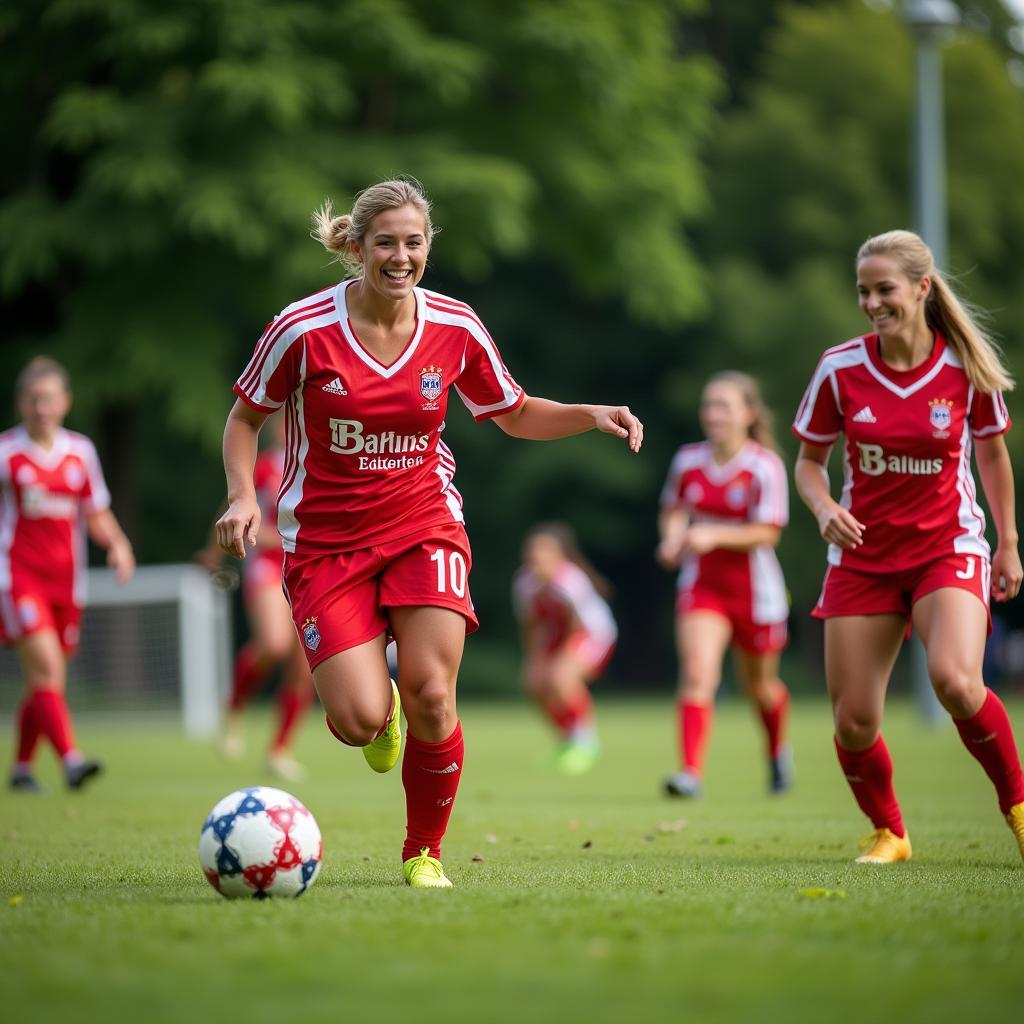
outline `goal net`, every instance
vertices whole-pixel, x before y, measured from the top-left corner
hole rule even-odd
[[[69,663],[67,693],[71,710],[128,713],[180,710],[186,735],[196,738],[212,737],[218,729],[223,699],[229,684],[232,637],[229,599],[204,570],[190,563],[139,567],[129,584],[118,586],[110,569],[89,569],[87,600],[82,623],[82,642],[77,656]],[[0,713],[13,714],[23,692],[18,658],[11,649],[0,649]]]

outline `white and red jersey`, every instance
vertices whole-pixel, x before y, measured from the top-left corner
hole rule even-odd
[[[617,626],[611,610],[583,569],[571,561],[564,561],[551,581],[542,580],[525,565],[518,570],[513,580],[513,602],[520,620],[531,624],[538,630],[541,648],[548,654],[562,647],[573,635],[581,631],[592,641],[595,649],[608,650],[617,640]]]
[[[750,440],[725,465],[716,463],[709,441],[683,445],[673,459],[661,496],[662,508],[685,510],[691,523],[713,523],[731,525],[758,523],[784,528],[788,520],[788,488],[785,467],[777,454]],[[789,615],[784,579],[773,547],[762,544],[747,551],[733,551],[719,548],[702,555],[688,555],[681,566],[678,585],[683,592],[698,586],[719,592],[749,608],[749,621],[758,625],[784,622]]]
[[[462,500],[453,483],[455,460],[442,438],[449,391],[453,387],[478,421],[515,410],[527,397],[505,367],[490,336],[470,306],[422,288],[415,288],[416,326],[406,347],[389,367],[380,363],[360,343],[349,320],[345,294],[354,281],[344,281],[286,308],[267,328],[234,389],[244,401],[267,413],[286,405],[286,455],[277,522],[285,551],[343,551],[364,548],[383,540],[398,539],[439,524],[463,521]]]
[[[0,434],[0,591],[13,591],[16,595],[29,588],[59,605],[84,603],[86,554],[83,514],[109,508],[110,498],[93,444],[86,436],[59,428],[52,449],[46,450],[35,443],[22,425]]]
[[[278,499],[282,484],[285,460],[285,452],[283,448],[264,449],[259,453],[254,465],[253,478],[254,487],[262,521],[270,522],[276,519]]]
[[[801,441],[829,447],[844,433],[842,506],[866,527],[862,547],[848,552],[830,544],[828,563],[866,572],[901,573],[955,553],[991,557],[985,537],[985,517],[978,503],[971,468],[972,439],[996,436],[1010,429],[1010,419],[1001,394],[976,392],[955,354],[939,334],[927,361],[912,370],[899,372],[882,361],[879,336],[871,333],[825,351],[800,405],[792,430]]]

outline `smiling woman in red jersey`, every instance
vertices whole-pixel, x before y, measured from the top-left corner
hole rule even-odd
[[[401,774],[406,795],[407,833],[402,855],[404,880],[415,887],[450,887],[439,854],[462,771],[464,745],[454,697],[465,637],[478,626],[469,591],[471,559],[452,453],[441,437],[452,387],[478,422],[492,418],[510,436],[545,441],[597,429],[623,439],[634,453],[642,446],[643,425],[624,407],[566,405],[526,395],[508,371],[476,312],[465,303],[419,287],[433,240],[429,204],[416,182],[393,180],[374,185],[357,196],[351,213],[335,218],[328,203],[315,217],[315,235],[349,272],[348,279],[289,306],[268,326],[234,389],[239,397],[228,418],[223,445],[230,506],[216,527],[222,549],[242,558],[261,523],[252,476],[260,427],[271,412],[285,406],[287,453],[278,509],[286,594],[332,732],[343,743],[361,747],[372,769],[385,772],[395,765],[400,749],[399,712],[403,707],[409,729]],[[389,680],[384,649],[389,632],[397,640],[400,688]]]
[[[676,609],[676,638],[679,657],[678,724],[680,769],[664,781],[669,796],[692,798],[701,795],[703,767],[723,660],[730,646],[735,649],[739,681],[756,708],[765,730],[771,793],[782,793],[791,785],[791,759],[786,737],[789,695],[778,674],[780,652],[787,643],[788,602],[783,575],[774,551],[788,518],[788,488],[784,465],[776,452],[770,421],[755,380],[746,374],[730,370],[714,376],[704,387],[699,414],[706,440],[682,446],[673,459],[661,497],[659,561],[666,568],[679,569]]]
[[[83,435],[64,429],[63,422],[72,404],[67,370],[50,358],[36,357],[23,369],[16,383],[16,397],[22,424],[0,435],[0,638],[17,651],[25,683],[25,697],[17,716],[18,741],[10,788],[24,792],[41,791],[31,769],[39,739],[46,738],[61,758],[68,787],[79,788],[102,769],[99,761],[84,758],[77,748],[65,697],[67,660],[77,650],[85,584],[85,532],[108,552],[108,562],[120,584],[128,581],[136,568],[132,548],[109,507],[110,499],[93,443]]]
[[[887,683],[910,623],[924,642],[932,686],[966,746],[996,787],[999,804],[1024,856],[1024,778],[1009,719],[1000,699],[983,684],[982,667],[991,598],[1001,603],[1016,596],[1023,580],[1015,519],[1012,469],[1003,436],[1011,424],[1001,393],[1013,386],[992,342],[934,265],[930,249],[913,232],[892,231],[865,241],[856,256],[859,304],[874,330],[824,352],[798,411],[793,430],[802,443],[795,473],[797,487],[828,544],[828,567],[815,616],[825,620],[826,676],[834,713],[836,753],[857,802],[875,827],[858,862],[880,864],[910,859],[911,847],[893,787],[893,764],[880,731]],[[971,468],[972,446],[999,540],[991,556]],[[829,451],[843,434],[844,484],[839,502],[831,498],[827,468]]]

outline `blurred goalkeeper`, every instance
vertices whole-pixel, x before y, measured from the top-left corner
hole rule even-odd
[[[17,715],[17,747],[9,787],[22,792],[42,791],[31,769],[40,738],[48,739],[61,759],[68,787],[78,789],[102,770],[101,761],[84,757],[77,747],[65,696],[67,659],[77,650],[85,581],[85,533],[108,553],[107,562],[121,585],[130,579],[136,566],[132,547],[110,509],[110,496],[91,440],[62,426],[72,402],[68,372],[52,358],[36,357],[22,370],[15,385],[20,424],[0,435],[0,638],[17,652],[25,682],[25,695]]]

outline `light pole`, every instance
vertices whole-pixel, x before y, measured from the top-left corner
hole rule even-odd
[[[913,125],[913,164],[911,186],[915,228],[932,251],[936,266],[943,270],[947,268],[948,230],[945,166],[944,109],[941,44],[961,21],[961,11],[952,0],[905,0],[903,10],[904,20],[916,41],[916,95]],[[926,653],[919,638],[915,636],[911,642],[911,674],[919,711],[926,722],[933,724],[942,719],[942,709],[931,686],[928,674]]]

